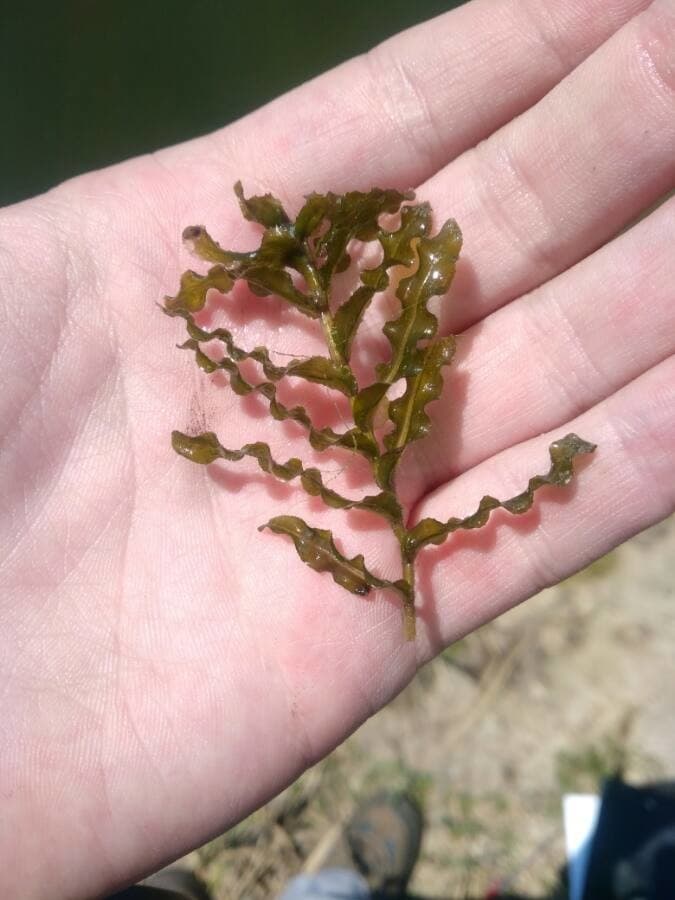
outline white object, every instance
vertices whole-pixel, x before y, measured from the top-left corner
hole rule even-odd
[[[588,794],[568,794],[563,796],[563,815],[569,878],[569,900],[582,900],[587,875],[592,843],[598,820],[601,802],[600,796]]]

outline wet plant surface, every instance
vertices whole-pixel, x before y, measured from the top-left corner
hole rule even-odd
[[[575,456],[592,452],[596,446],[571,433],[551,443],[549,472],[532,477],[523,491],[504,501],[485,494],[474,512],[462,518],[425,518],[411,526],[400,498],[397,470],[407,447],[430,434],[432,423],[427,408],[443,392],[443,368],[451,364],[456,348],[455,336],[438,334],[438,318],[429,305],[433,298],[444,298],[450,288],[463,240],[457,223],[450,218],[434,233],[429,203],[414,203],[414,193],[374,188],[367,192],[310,194],[293,222],[278,199],[271,195],[246,197],[240,182],[234,187],[243,216],[264,229],[259,248],[249,252],[225,251],[201,225],[185,228],[183,240],[198,257],[212,264],[207,273],[184,272],[177,295],[165,298],[164,312],[185,320],[188,338],[180,347],[193,352],[198,366],[208,375],[225,372],[232,388],[239,396],[255,395],[265,400],[270,418],[294,422],[304,429],[309,447],[318,452],[339,450],[363,458],[371,470],[374,492],[358,498],[347,497],[328,486],[321,470],[295,457],[279,462],[266,442],[256,441],[229,449],[212,430],[190,435],[174,430],[171,442],[176,453],[205,466],[219,459],[233,462],[253,458],[262,471],[283,482],[297,481],[304,491],[331,508],[365,510],[387,521],[400,550],[401,575],[393,580],[380,577],[368,567],[362,553],[349,558],[339,551],[331,531],[313,526],[296,515],[277,515],[259,528],[290,537],[301,560],[317,572],[329,572],[337,584],[354,594],[365,595],[373,589],[389,589],[401,598],[406,639],[415,638],[415,560],[425,546],[442,544],[453,531],[483,528],[495,508],[520,516],[532,507],[536,490],[546,485],[561,486],[571,482]],[[284,366],[275,365],[266,346],[244,350],[228,328],[204,329],[194,317],[204,310],[210,290],[227,296],[237,282],[244,282],[253,295],[278,297],[316,325],[325,340],[326,354],[294,358]],[[375,297],[394,288],[394,314],[382,327],[388,343],[387,357],[374,366],[365,384],[352,362],[352,349],[367,310]],[[320,385],[347,399],[350,422],[342,431],[316,425],[305,405],[288,405],[279,399],[279,387],[289,379]],[[360,269],[358,286],[341,299],[334,288],[340,275],[352,266],[352,247],[374,245],[380,257],[375,265]],[[252,381],[244,369],[251,361],[259,366],[264,380]],[[204,349],[217,340],[223,353],[216,359]],[[397,223],[390,229],[381,220],[394,217]]]

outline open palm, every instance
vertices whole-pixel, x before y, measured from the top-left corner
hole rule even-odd
[[[448,643],[671,512],[675,495],[675,256],[675,200],[666,202],[629,231],[613,236],[675,186],[675,7],[667,0],[588,0],[583,4],[476,1],[404,34],[216,134],[77,179],[0,215],[0,311],[2,323],[0,602],[2,633],[0,880],[4,896],[84,898],[124,884],[205,840],[272,796],[399,691],[421,664]],[[591,465],[580,464],[577,489],[541,492],[533,510],[518,520],[498,512],[487,528],[419,556],[419,639],[403,642],[398,602],[383,591],[364,601],[302,565],[288,542],[255,529],[273,514],[296,510],[315,524],[329,523],[349,554],[362,550],[371,569],[396,578],[398,555],[387,534],[361,514],[326,513],[294,489],[271,484],[249,463],[209,470],[190,465],[170,450],[171,429],[214,429],[230,446],[267,439],[284,459],[301,448],[297,431],[269,421],[254,402],[241,402],[174,348],[182,329],[155,309],[189,263],[177,241],[185,224],[204,223],[224,246],[247,249],[255,242],[253,225],[241,221],[229,188],[240,177],[248,193],[272,190],[294,211],[307,191],[413,187],[433,205],[438,223],[453,215],[464,231],[463,260],[441,314],[441,329],[461,334],[458,356],[432,414],[435,434],[410,450],[398,477],[412,515],[466,515],[484,492],[507,498],[548,467],[546,447],[571,429],[600,445]],[[280,353],[315,353],[321,344],[294,312],[239,293],[227,306],[227,319],[245,347],[265,343]]]

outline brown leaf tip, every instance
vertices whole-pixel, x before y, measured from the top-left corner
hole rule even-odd
[[[204,226],[194,225],[184,228],[182,235],[182,241],[190,251],[194,251],[194,242],[205,235],[206,230],[205,230]]]

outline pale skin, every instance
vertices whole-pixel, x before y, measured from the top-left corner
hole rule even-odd
[[[475,0],[467,6],[412,30],[212,135],[73,180],[43,196],[0,212],[0,371],[0,537],[0,882],[2,896],[86,898],[126,885],[233,824],[278,792],[392,698],[439,649],[670,514],[675,502],[675,198],[668,201],[624,235],[614,236],[675,186],[675,4],[670,0]],[[207,471],[172,454],[170,430],[201,422],[236,446],[250,439],[268,440],[284,457],[303,450],[298,432],[273,422],[223,389],[212,392],[190,358],[174,348],[182,329],[155,308],[191,261],[178,242],[184,226],[201,222],[228,248],[252,247],[255,231],[240,218],[230,187],[240,177],[248,193],[272,190],[294,212],[309,191],[413,187],[434,206],[437,223],[453,215],[464,232],[463,260],[441,317],[442,330],[461,334],[460,350],[433,413],[436,435],[414,448],[400,470],[401,491],[414,516],[467,514],[485,492],[508,498],[548,466],[547,445],[571,430],[598,444],[596,455],[581,462],[573,489],[542,489],[532,512],[517,520],[499,511],[484,531],[423,552],[419,559],[417,641],[403,642],[399,605],[383,591],[360,599],[302,565],[289,542],[254,527],[287,509],[332,529],[350,555],[361,550],[375,572],[395,576],[398,556],[375,521],[337,512],[327,516],[293,489],[271,489],[251,462]],[[283,352],[320,350],[292,312],[265,311],[256,299],[252,318],[240,297],[231,312],[243,346],[266,343]]]

